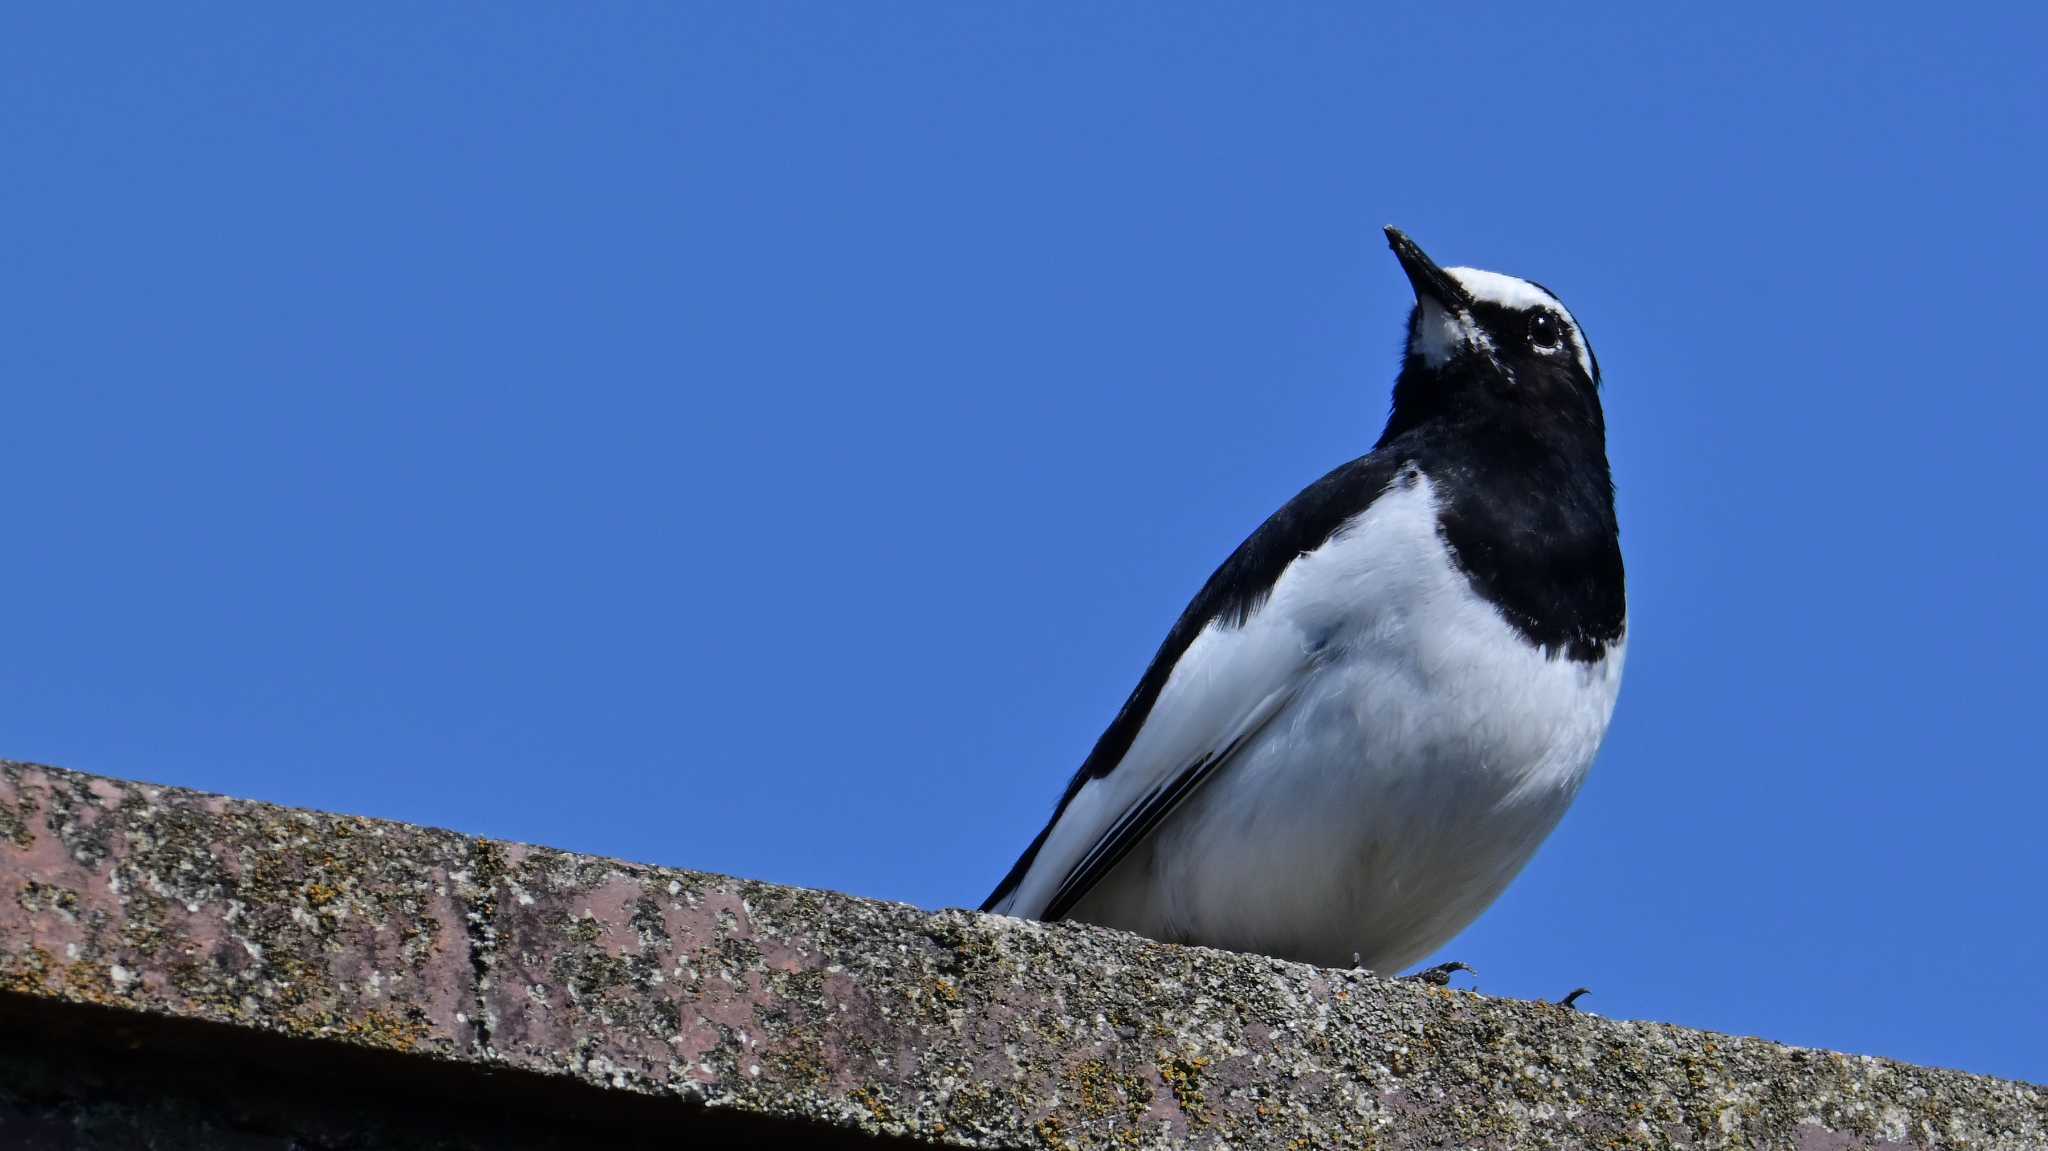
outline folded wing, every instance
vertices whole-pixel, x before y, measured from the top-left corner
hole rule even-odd
[[[1288,628],[1266,623],[1236,627],[1219,621],[1206,625],[1165,674],[1153,702],[1114,769],[1096,777],[1080,774],[1050,824],[983,909],[1048,920],[1061,918],[1188,797],[1229,763],[1233,755],[1282,709],[1302,681],[1308,662],[1304,643]]]
[[[983,905],[982,910],[1046,919],[1061,918],[1181,804],[1223,769],[1260,729],[1283,711],[1310,671],[1321,641],[1288,613],[1262,610],[1289,567],[1329,539],[1346,521],[1368,506],[1394,481],[1402,462],[1395,453],[1378,450],[1330,471],[1269,518],[1214,572],[1174,625],[1144,675],[1066,789],[1052,818]]]

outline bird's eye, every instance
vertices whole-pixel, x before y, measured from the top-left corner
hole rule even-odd
[[[1556,316],[1548,312],[1538,312],[1531,318],[1529,328],[1529,338],[1533,346],[1542,350],[1554,350],[1561,346],[1563,337],[1562,325]]]

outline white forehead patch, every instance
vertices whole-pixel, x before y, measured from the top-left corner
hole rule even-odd
[[[1443,270],[1460,283],[1475,300],[1497,304],[1516,310],[1524,310],[1536,307],[1547,307],[1569,316],[1561,301],[1529,281],[1499,273],[1466,267],[1450,267]]]
[[[1577,360],[1588,379],[1594,376],[1594,368],[1589,347],[1570,312],[1555,296],[1529,281],[1500,273],[1467,267],[1448,267],[1443,270],[1456,280],[1476,301],[1492,303],[1517,311],[1546,307],[1562,317]],[[1429,314],[1433,309],[1425,307],[1425,328],[1422,351],[1432,365],[1439,365],[1457,350],[1449,340],[1461,336],[1468,343],[1486,342],[1481,328],[1467,318],[1455,326],[1461,330],[1455,335],[1440,322],[1436,326],[1444,338],[1431,348]]]

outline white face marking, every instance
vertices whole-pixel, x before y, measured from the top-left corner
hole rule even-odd
[[[1426,297],[1419,302],[1420,311],[1412,344],[1431,368],[1441,367],[1461,351],[1472,349],[1490,354],[1493,349],[1490,339],[1469,313],[1448,310],[1434,300]]]
[[[1475,300],[1497,304],[1518,312],[1545,307],[1562,317],[1569,345],[1582,370],[1591,378],[1595,372],[1589,348],[1569,310],[1552,295],[1528,281],[1500,273],[1465,267],[1444,268]],[[1413,345],[1430,367],[1440,367],[1464,349],[1491,354],[1494,347],[1482,328],[1468,313],[1448,311],[1432,300],[1423,299]]]

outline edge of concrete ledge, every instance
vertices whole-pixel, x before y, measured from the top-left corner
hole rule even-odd
[[[91,1011],[266,1039],[281,1061],[357,1051],[386,1065],[509,1075],[573,1087],[590,1108],[615,1097],[625,1123],[651,1105],[678,1124],[772,1125],[828,1138],[961,1147],[1555,1147],[2036,1148],[2048,1146],[2048,1091],[2026,1084],[1407,984],[1250,956],[1155,943],[1117,932],[907,906],[463,836],[455,833],[0,761],[0,1004],[31,1005],[44,1021]]]

